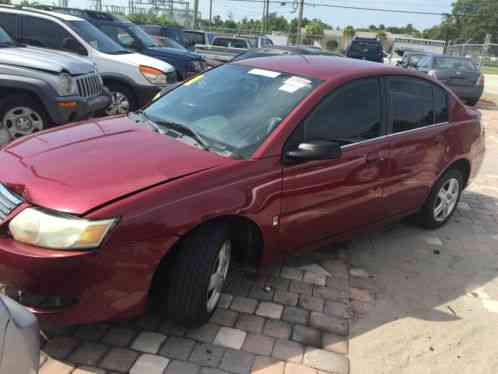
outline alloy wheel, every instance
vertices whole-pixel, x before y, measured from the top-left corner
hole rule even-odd
[[[436,197],[433,211],[434,219],[439,222],[445,221],[453,212],[456,206],[458,199],[460,191],[460,186],[459,181],[455,178],[450,178],[442,185]]]
[[[130,109],[130,101],[128,97],[124,94],[120,92],[112,92],[112,99],[111,103],[105,111],[106,115],[112,115],[127,114]]]
[[[222,245],[218,254],[218,256],[210,278],[207,294],[207,310],[209,313],[213,311],[219,301],[224,284],[227,277],[231,261],[231,249],[232,245],[230,240],[226,240]]]

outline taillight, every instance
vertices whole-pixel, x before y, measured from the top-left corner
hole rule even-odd
[[[483,74],[480,74],[480,76],[476,83],[476,85],[480,86],[484,86],[485,82],[485,78]]]

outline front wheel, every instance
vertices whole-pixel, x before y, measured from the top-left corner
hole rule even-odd
[[[463,188],[463,184],[464,178],[462,172],[456,169],[450,169],[444,174],[434,186],[418,217],[421,224],[424,228],[434,229],[443,226],[452,216],[458,204]]]
[[[104,115],[110,116],[113,115],[119,115],[126,114],[131,111],[138,109],[133,91],[128,87],[124,85],[116,83],[108,83],[107,87],[111,93],[111,103],[104,111]]]
[[[26,95],[15,95],[0,101],[0,131],[2,131],[8,135],[9,140],[12,140],[41,131],[47,128],[47,117],[43,108],[37,101]]]
[[[200,326],[208,321],[213,313],[220,299],[230,266],[232,257],[232,243],[226,227],[221,225],[208,225],[198,229],[184,239],[180,246],[175,263],[169,268],[167,277],[168,281],[165,292],[161,297],[161,303],[168,316],[172,321],[189,328]]]

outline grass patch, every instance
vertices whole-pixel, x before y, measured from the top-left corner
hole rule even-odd
[[[481,68],[481,72],[485,74],[498,75],[498,67],[494,66],[482,66]]]

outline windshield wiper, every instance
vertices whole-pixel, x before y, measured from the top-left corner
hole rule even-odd
[[[196,141],[204,150],[210,151],[210,147],[208,143],[204,139],[201,135],[200,135],[194,130],[182,124],[170,121],[153,120],[148,117],[142,112],[141,114],[150,121],[160,126],[168,128],[173,130],[181,134],[189,137]]]

